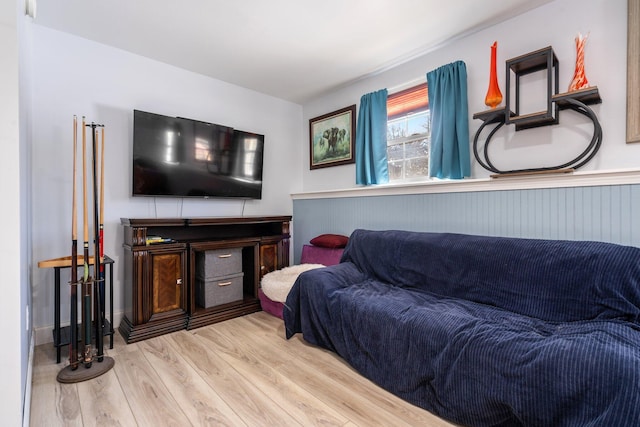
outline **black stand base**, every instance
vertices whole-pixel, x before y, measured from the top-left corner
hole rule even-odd
[[[95,378],[109,371],[115,364],[114,359],[105,355],[102,362],[94,360],[89,368],[87,368],[80,362],[75,370],[73,370],[71,365],[68,365],[59,372],[57,378],[58,382],[63,383],[76,383],[81,382]]]

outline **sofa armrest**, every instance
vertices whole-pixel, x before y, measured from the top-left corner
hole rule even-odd
[[[287,340],[297,333],[302,331],[301,318],[300,313],[308,308],[308,301],[316,299],[327,299],[329,294],[335,289],[344,288],[361,282],[367,278],[353,263],[348,262],[322,268],[315,269],[303,272],[298,277],[290,291],[284,304],[283,313],[283,318],[285,323],[286,335]]]

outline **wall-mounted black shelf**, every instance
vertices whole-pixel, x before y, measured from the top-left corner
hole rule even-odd
[[[571,104],[568,100],[570,99],[577,100],[587,105],[598,104],[602,102],[597,86],[595,86],[575,91],[558,94],[552,96],[552,101],[556,103],[561,110],[571,108]]]
[[[558,123],[558,107],[553,105],[551,98],[552,94],[558,93],[559,87],[558,79],[559,71],[558,61],[556,55],[551,47],[547,47],[506,61],[506,108],[511,110],[511,76],[514,75],[515,79],[515,96],[514,115],[506,118],[506,124],[516,124],[516,131],[537,127],[544,126]],[[520,81],[522,76],[541,71],[546,71],[546,91],[547,95],[546,104],[546,110],[522,114],[520,110]]]
[[[506,107],[497,108],[473,114],[473,118],[484,122],[476,132],[473,145],[474,155],[479,164],[484,168],[495,173],[492,177],[500,175],[521,175],[527,173],[537,173],[564,171],[572,171],[582,166],[592,159],[600,147],[602,139],[602,129],[596,115],[588,105],[602,103],[597,86],[591,87],[575,91],[558,94],[558,82],[559,66],[558,61],[551,47],[547,47],[506,61]],[[489,157],[488,147],[492,137],[504,125],[514,124],[517,131],[543,126],[559,124],[559,111],[569,109],[585,116],[593,122],[594,128],[593,136],[586,149],[571,161],[558,165],[533,168],[509,170],[501,170],[495,167]],[[521,114],[520,109],[520,77],[527,74],[546,70],[547,75],[547,110]],[[494,125],[487,136],[482,150],[478,150],[478,141],[485,128],[490,125]],[[512,110],[510,91],[511,74],[515,75],[515,103]]]
[[[474,119],[479,119],[483,121],[487,124],[498,123],[498,122],[505,123],[506,111],[506,107],[501,108],[497,107],[496,108],[476,113],[473,116]],[[512,116],[516,113],[510,112],[510,116]]]

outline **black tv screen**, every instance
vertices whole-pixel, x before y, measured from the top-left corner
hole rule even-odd
[[[264,140],[264,135],[238,130],[225,126],[183,118],[172,117],[136,110],[134,110],[132,195],[138,196],[208,197],[260,199],[262,192],[262,175]]]

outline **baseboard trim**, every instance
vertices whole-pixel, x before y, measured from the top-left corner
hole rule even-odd
[[[23,402],[22,423],[23,427],[30,427],[30,415],[31,401],[32,389],[33,367],[34,362],[35,340],[35,334],[32,330],[30,341],[26,381],[25,388],[25,393],[23,397]]]

